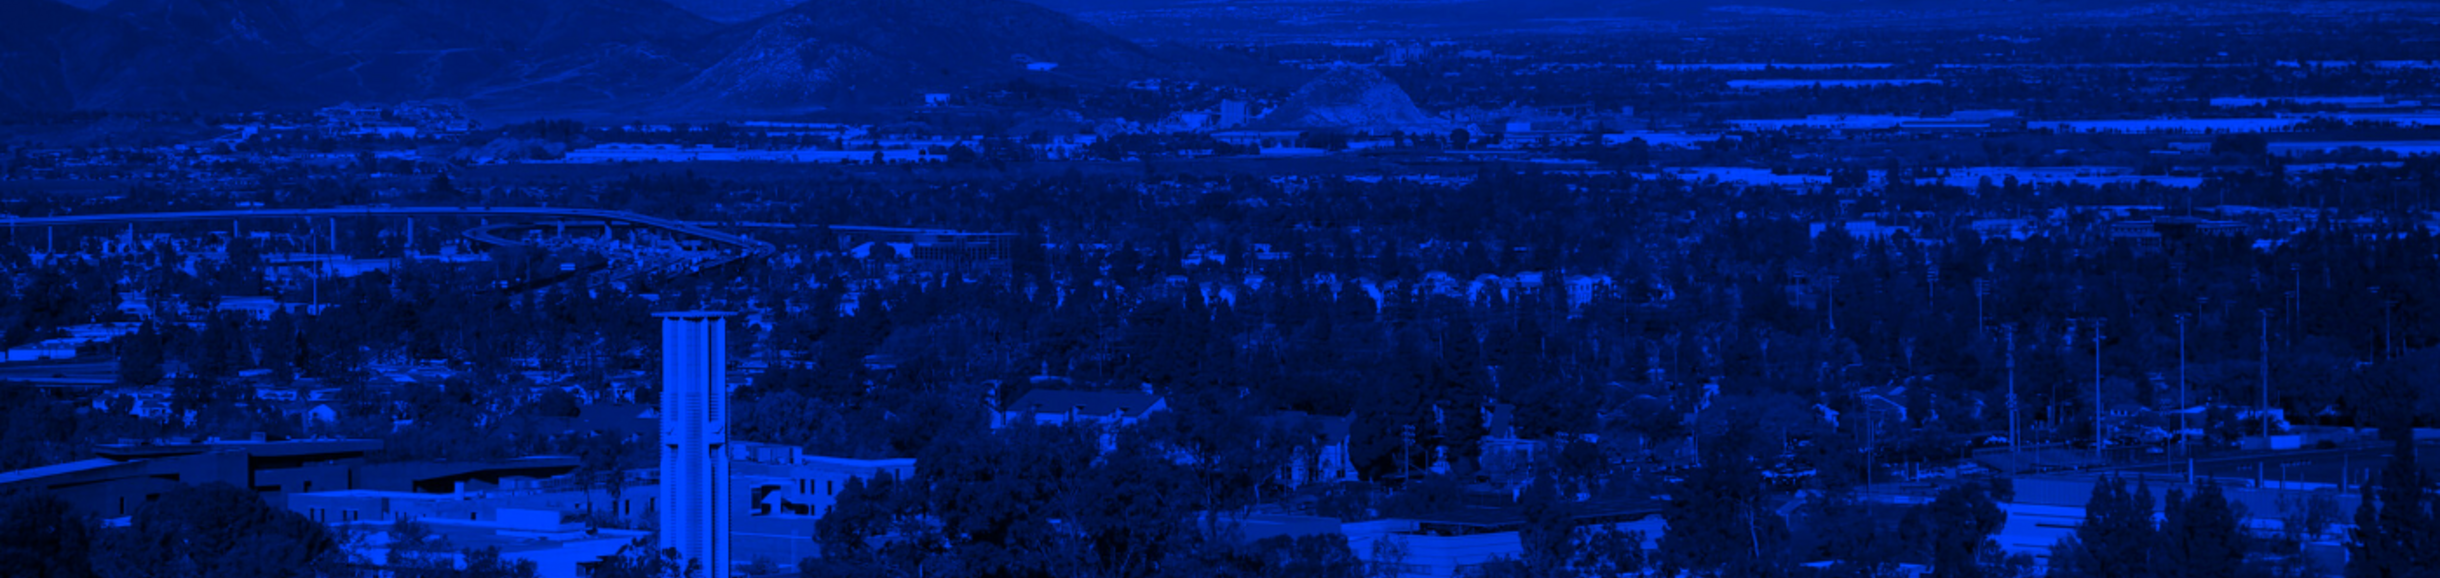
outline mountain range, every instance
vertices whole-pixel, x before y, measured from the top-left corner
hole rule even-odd
[[[750,20],[721,23],[660,0],[116,0],[86,9],[52,0],[0,0],[0,113],[75,110],[245,110],[423,99],[460,99],[479,111],[577,111],[639,115],[660,112],[784,111],[915,102],[919,91],[948,91],[1020,78],[1053,83],[1115,83],[1161,70],[1159,57],[1056,11],[1013,0],[828,0],[804,3]]]

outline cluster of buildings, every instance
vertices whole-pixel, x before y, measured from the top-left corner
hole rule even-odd
[[[475,123],[467,117],[462,104],[444,101],[412,101],[389,106],[363,106],[346,103],[316,110],[317,128],[328,135],[369,135],[413,137],[420,135],[452,135],[464,133],[475,128]]]
[[[0,492],[39,491],[62,497],[80,510],[116,524],[153,505],[179,485],[221,483],[254,491],[268,503],[335,528],[354,559],[377,566],[394,559],[401,531],[438,535],[457,548],[499,547],[505,558],[535,562],[542,577],[579,578],[627,545],[656,535],[659,546],[718,569],[762,561],[783,565],[820,554],[813,523],[836,510],[854,479],[916,478],[916,459],[854,459],[808,454],[800,447],[728,439],[725,312],[663,313],[663,395],[658,408],[613,419],[659,451],[660,467],[605,475],[572,456],[541,456],[495,461],[380,462],[373,459],[384,447],[380,440],[271,438],[129,441],[99,446],[91,459],[0,474]],[[1331,534],[1345,536],[1358,558],[1406,576],[1454,576],[1481,564],[1520,556],[1524,517],[1514,506],[1461,505],[1439,512],[1359,522],[1277,513],[1257,513],[1238,520],[1247,537]],[[2368,474],[2340,453],[2302,457],[2293,453],[2260,458],[2251,483],[2232,477],[2229,463],[2202,469],[2204,478],[2237,485],[2230,497],[2248,506],[2247,524],[2262,531],[2287,531],[2297,505],[2320,498],[2348,511]],[[1108,430],[1129,429],[1170,410],[1166,399],[1150,393],[1038,388],[996,408],[992,426],[1093,424]],[[2021,478],[2003,506],[2011,516],[1997,539],[2007,550],[2041,557],[2081,520],[2093,474]],[[1313,425],[1319,442],[1301,453],[1279,481],[1293,486],[1354,480],[1346,418],[1284,413],[1265,418],[1267,424]],[[1639,534],[1648,549],[1667,531],[1659,504],[1578,502],[1579,523]],[[1486,451],[1534,453],[1535,443],[1497,432],[1507,420],[1495,409]],[[2311,472],[2289,479],[2289,461],[2327,462],[2340,459],[2334,482],[2318,483]],[[2341,556],[2334,529],[2312,528],[2308,552],[2317,557]],[[2182,481],[2169,472],[2136,472],[2167,486],[2196,483],[2191,467]],[[1875,496],[1900,505],[1920,500],[1900,489]],[[419,561],[460,556],[451,552],[417,552]],[[2279,484],[2267,480],[2270,461],[2281,462]],[[1802,493],[1781,508],[1786,516],[1805,500]]]

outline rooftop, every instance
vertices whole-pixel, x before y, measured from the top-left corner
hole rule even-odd
[[[439,501],[466,499],[462,496],[447,494],[436,494],[381,490],[351,489],[313,492],[299,495],[303,496],[351,498],[380,498]]]
[[[653,313],[654,317],[666,319],[700,319],[723,318],[733,316],[734,312],[695,310],[693,311],[681,311]]]
[[[6,472],[0,472],[0,485],[8,484],[30,480],[103,468],[123,463],[115,460],[95,458],[90,459]]]
[[[799,458],[806,462],[848,467],[878,468],[911,467],[916,466],[917,460],[913,458],[854,459],[850,458],[810,455],[803,455]]]
[[[379,440],[343,439],[276,440],[235,439],[231,440],[214,439],[199,442],[157,441],[97,445],[94,451],[97,456],[119,460],[143,459],[203,453],[218,450],[239,450],[255,456],[295,456],[325,454],[361,454],[381,450],[385,445]]]

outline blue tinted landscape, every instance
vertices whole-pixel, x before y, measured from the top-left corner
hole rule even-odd
[[[1620,578],[2440,578],[2440,429],[2440,2],[2419,1],[1411,0],[0,0],[0,514],[0,578]]]

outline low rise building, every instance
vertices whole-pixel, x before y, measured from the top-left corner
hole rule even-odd
[[[354,468],[364,463],[364,456],[383,447],[379,440],[271,440],[258,436],[244,440],[164,441],[132,442],[96,446],[94,459],[0,473],[0,491],[42,491],[61,497],[81,511],[105,518],[124,517],[181,485],[198,485],[216,482],[253,490],[277,508],[295,493],[351,488]]]
[[[434,494],[377,490],[344,490],[295,495],[289,509],[331,526],[348,539],[342,543],[352,558],[374,567],[386,566],[397,543],[396,532],[409,520],[448,547],[437,552],[418,552],[415,560],[463,565],[463,551],[499,547],[503,559],[534,562],[539,578],[579,578],[589,575],[591,567],[650,532],[597,527],[572,518],[567,511],[550,505],[565,497],[546,494],[499,496],[472,494]]]

